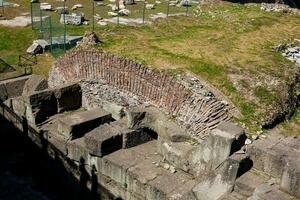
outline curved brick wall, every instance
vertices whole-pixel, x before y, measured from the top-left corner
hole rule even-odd
[[[157,72],[133,61],[114,55],[91,49],[76,49],[69,52],[56,61],[50,72],[49,79],[49,85],[52,87],[60,85],[65,83],[82,79],[102,79],[106,81],[110,84],[120,89],[136,95],[142,96],[154,104],[161,107],[171,115],[175,117],[179,124],[183,126],[192,134],[200,138],[204,138],[208,134],[209,130],[217,126],[222,121],[230,119],[226,110],[226,106],[215,98],[200,93],[196,93],[186,87],[175,79],[164,73]]]

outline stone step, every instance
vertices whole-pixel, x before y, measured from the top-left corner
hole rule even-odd
[[[279,190],[279,186],[277,184],[273,184],[263,183],[255,189],[252,196],[247,199],[252,200],[258,200],[256,199],[267,200],[271,199],[274,200],[289,200],[293,199],[291,196]]]
[[[58,132],[67,138],[73,139],[81,137],[86,133],[91,130],[99,126],[99,125],[113,121],[111,114],[101,109],[96,109],[88,111],[71,113],[68,115],[59,119],[58,122]]]
[[[102,157],[120,149],[122,149],[123,145],[123,136],[122,132],[116,129],[112,126],[108,124],[102,124],[102,125],[98,127],[87,133],[84,137],[85,145],[91,155]]]
[[[122,149],[114,152],[99,159],[98,166],[98,171],[100,175],[106,176],[124,187],[131,194],[133,194],[141,199],[195,199],[193,195],[192,190],[196,182],[192,179],[191,175],[187,174],[182,171],[172,171],[166,166],[170,166],[169,164],[162,162],[163,158],[156,152],[156,142],[155,140],[127,149]]]
[[[267,181],[267,177],[263,176],[264,175],[259,175],[256,173],[252,171],[249,171],[238,178],[235,183],[234,190],[234,191],[243,195],[247,197],[250,197],[253,193],[256,187]]]

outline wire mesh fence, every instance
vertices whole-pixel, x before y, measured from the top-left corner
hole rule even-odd
[[[49,49],[55,58],[62,54],[67,50],[75,46],[79,38],[68,35],[68,29],[72,34],[77,33],[81,34],[87,30],[96,30],[109,24],[120,25],[138,25],[151,24],[156,20],[160,18],[165,18],[179,15],[184,16],[188,16],[192,6],[189,0],[124,0],[105,0],[101,1],[83,1],[82,4],[74,4],[74,1],[51,1],[52,10],[43,10],[40,3],[31,3],[30,9],[32,20],[32,28],[37,34],[38,39],[46,40],[50,44]]]
[[[2,15],[3,17],[4,13],[4,7],[5,3],[4,0],[0,0],[0,15]]]

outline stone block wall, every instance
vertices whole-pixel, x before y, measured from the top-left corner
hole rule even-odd
[[[144,97],[155,105],[164,109],[169,114],[175,117],[178,122],[188,130],[192,134],[200,138],[204,138],[210,130],[214,128],[221,122],[229,119],[226,107],[222,102],[213,97],[195,93],[187,88],[182,84],[172,77],[165,73],[155,71],[144,66],[132,60],[93,49],[76,49],[69,52],[56,61],[49,74],[49,83],[50,87],[55,87],[68,82],[84,79],[104,80],[109,84],[114,86],[121,90],[126,91],[132,94]]]

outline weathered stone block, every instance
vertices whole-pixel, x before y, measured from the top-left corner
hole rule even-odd
[[[102,174],[106,176],[119,183],[125,188],[127,187],[126,177],[127,169],[135,165],[145,159],[144,157],[136,152],[129,149],[123,150],[125,149],[120,150],[112,153],[103,157],[104,158],[99,158],[98,167],[98,171]]]
[[[80,162],[81,159],[84,159],[86,162],[88,159],[88,152],[85,146],[84,138],[80,138],[70,141],[68,141],[66,145],[67,147],[67,157],[78,162]]]
[[[104,104],[103,107],[104,110],[112,114],[112,117],[116,120],[120,120],[123,116],[124,118],[125,114],[124,107],[122,106],[116,105],[118,104],[111,103],[107,102],[109,103]]]
[[[147,185],[146,194],[146,199],[167,199],[168,194],[172,195],[171,193],[179,188],[180,188],[185,184],[192,180],[191,176],[183,172],[179,171],[175,173],[166,172],[165,174],[164,174],[155,178],[155,179],[150,181]]]
[[[110,123],[111,126],[122,133],[123,137],[123,143],[122,147],[124,148],[128,148],[133,147],[140,144],[144,143],[153,139],[144,129],[136,130],[131,129],[127,128],[126,123],[122,121],[115,121]]]
[[[55,89],[55,96],[57,99],[58,109],[58,113],[64,112],[66,111],[75,110],[81,107],[82,99],[82,94],[81,87],[78,85],[80,84],[74,83],[76,84],[71,84],[65,85],[61,87]]]
[[[193,150],[194,146],[186,142],[174,142],[166,141],[159,137],[157,144],[158,151],[166,160],[167,161],[177,168],[187,172],[190,170],[191,166],[189,165],[190,161],[189,160],[189,156]]]
[[[108,124],[104,124],[97,128],[96,128],[90,132],[85,135],[85,142],[86,146],[88,149],[90,154],[93,155],[101,157],[105,155],[109,154],[122,148],[123,141],[122,140],[122,133],[114,128]]]
[[[248,147],[247,152],[250,156],[253,161],[254,165],[255,168],[264,172],[272,176],[280,178],[282,174],[283,170],[283,166],[285,166],[286,160],[286,158],[285,160],[287,148],[285,146],[279,145],[275,147],[276,146],[270,146],[270,141],[266,140],[265,141],[261,140],[262,141],[255,142],[251,145]]]
[[[283,200],[289,200],[291,199],[290,196],[279,190],[279,188],[277,184],[270,185],[266,183],[263,184],[256,188],[252,196],[247,199],[250,200],[258,200],[262,199]]]
[[[196,180],[191,180],[187,182],[186,182],[167,195],[167,199],[172,200],[197,200],[192,190],[193,188],[196,184],[197,183]]]
[[[11,99],[11,106],[16,114],[21,117],[26,116],[26,105],[24,101],[24,99],[21,95],[21,97],[18,97]]]
[[[34,125],[39,124],[43,122],[51,116],[57,114],[57,103],[53,91],[47,90],[42,90],[44,91],[34,92],[34,93],[29,95],[29,96],[24,97],[24,100],[26,104],[26,114],[28,122]]]
[[[221,124],[214,130],[213,129],[206,141],[197,146],[191,155],[191,160],[194,167],[193,172],[195,174],[200,174],[204,170],[212,170],[219,166],[223,162],[233,153],[241,148],[244,144],[246,137],[243,129],[235,124],[229,122],[225,122]]]
[[[32,76],[24,76],[22,77],[16,78],[3,81],[0,82],[0,100],[3,101],[7,100],[8,98],[12,98],[17,97],[22,95],[23,90],[25,82]]]
[[[23,90],[22,95],[28,95],[36,91],[38,91],[43,90],[48,88],[48,83],[46,79],[42,76],[38,75],[31,75],[27,81],[25,83]]]
[[[112,121],[111,114],[106,112],[101,109],[96,109],[94,110],[93,110],[82,112],[73,113],[64,117],[59,119],[58,122],[58,132],[68,138],[74,139],[82,136],[89,131],[104,123]]]
[[[162,156],[156,155],[149,155],[146,159],[140,162],[136,165],[132,167],[129,168],[127,172],[126,182],[128,186],[128,191],[130,191],[138,194],[146,198],[146,192],[148,189],[148,199],[152,199],[149,197],[154,193],[156,192],[155,188],[150,187],[149,186],[147,190],[146,184],[160,175],[167,173],[168,171],[160,167],[155,166],[160,163],[161,157]]]
[[[229,184],[223,181],[221,176],[222,175],[218,174],[215,176],[209,177],[205,180],[197,184],[193,189],[193,191],[197,199],[198,200],[216,200],[218,199],[227,192],[231,190],[232,190],[232,185]]]
[[[285,191],[296,197],[300,198],[300,167],[299,162],[300,164],[300,160],[298,157],[294,157],[293,160],[289,160],[286,164],[284,168],[280,183],[280,188]]]
[[[164,138],[173,142],[183,142],[188,140],[191,139],[190,134],[189,134],[175,123],[171,121],[167,121],[167,119],[157,119],[155,123],[155,129],[159,136]]]

